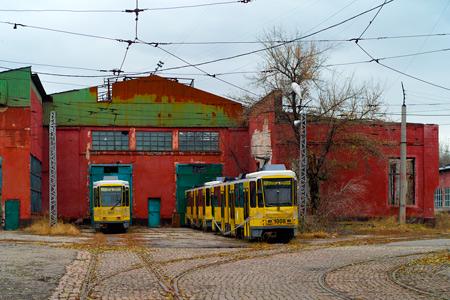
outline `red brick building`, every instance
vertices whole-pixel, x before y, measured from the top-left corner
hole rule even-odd
[[[284,163],[289,169],[299,154],[294,142],[293,127],[279,120],[281,100],[276,93],[272,93],[253,106],[245,117],[243,105],[195,88],[189,84],[183,84],[174,79],[152,76],[115,82],[104,86],[68,91],[47,96],[37,76],[31,74],[30,67],[0,73],[0,155],[2,159],[2,204],[8,199],[20,199],[20,220],[28,221],[33,213],[41,214],[48,211],[48,123],[50,110],[56,112],[57,125],[58,215],[67,219],[90,218],[92,182],[111,175],[130,181],[132,188],[132,216],[134,220],[147,222],[149,201],[157,199],[161,204],[160,217],[168,221],[176,211],[183,221],[184,205],[184,190],[219,176],[233,176],[252,171],[265,159],[272,163]],[[333,214],[344,217],[375,217],[396,214],[398,210],[398,168],[400,125],[395,123],[369,123],[356,125],[355,130],[380,142],[383,155],[376,157],[367,156],[355,158],[354,154],[337,150],[330,154],[330,159],[348,164],[321,185],[321,194],[328,196],[340,189],[339,200],[349,195],[341,188],[356,180],[361,188],[353,196],[350,210],[339,207]],[[438,184],[438,129],[437,125],[408,124],[408,157],[410,185],[408,216],[426,219],[434,217],[433,194]],[[323,138],[324,126],[315,124],[308,127],[310,147],[320,143]]]
[[[399,187],[400,123],[371,122],[353,124],[348,132],[342,134],[357,134],[374,141],[379,151],[379,155],[373,155],[362,153],[357,150],[334,148],[326,159],[333,160],[336,167],[331,171],[326,181],[321,184],[320,193],[321,197],[329,198],[329,210],[336,217],[375,217],[398,215]],[[433,125],[407,123],[407,172],[408,182],[407,205],[407,214],[408,218],[429,219],[434,218],[434,210],[433,195],[439,180],[437,171],[439,166],[438,147],[438,125]],[[248,127],[254,161],[251,165],[255,169],[259,158],[266,157],[272,164],[284,164],[289,167],[293,168],[293,162],[298,156],[298,146],[290,141],[295,139],[292,125],[282,121],[281,114],[281,96],[275,92],[267,96],[254,106],[250,114]],[[327,131],[327,125],[317,123],[308,125],[308,151],[320,151],[320,146],[325,139]]]
[[[44,154],[43,149],[42,102],[48,98],[37,75],[32,75],[31,68],[23,68],[0,73],[0,156],[1,161],[0,170],[2,208],[7,199],[20,199],[20,219],[29,220],[32,213],[42,213],[42,181],[41,164]]]

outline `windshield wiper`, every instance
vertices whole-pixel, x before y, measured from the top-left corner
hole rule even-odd
[[[119,200],[111,207],[111,211],[112,210],[116,207],[121,204],[121,200]]]

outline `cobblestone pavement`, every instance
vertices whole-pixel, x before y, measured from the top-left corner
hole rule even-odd
[[[76,255],[76,251],[67,249],[59,249],[51,247],[27,244],[7,243],[0,243],[0,299],[47,299],[52,295],[52,291],[57,287],[59,279],[64,275],[66,265],[70,264]]]
[[[438,261],[434,261],[436,255],[428,255],[418,260],[414,260],[407,264],[399,266],[398,268],[394,269],[391,275],[394,282],[401,285],[410,290],[418,290],[424,294],[439,298],[450,299],[449,290],[450,292],[450,262],[449,260],[450,252],[439,253],[437,257],[447,257],[447,259]],[[427,261],[428,258],[432,261]]]
[[[401,281],[410,279],[392,275],[396,270],[412,261],[430,253],[450,249],[450,239],[421,240],[369,245],[342,246],[323,243],[305,243],[277,244],[251,243],[188,229],[163,228],[159,229],[133,228],[130,233],[90,235],[96,242],[84,244],[84,239],[72,246],[80,251],[62,259],[60,265],[66,266],[66,272],[59,282],[53,284],[54,292],[34,298],[72,299],[414,299],[450,298],[448,280],[438,287],[430,286],[432,294],[404,287]],[[424,279],[423,286],[433,279]]]

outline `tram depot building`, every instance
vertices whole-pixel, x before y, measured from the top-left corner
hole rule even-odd
[[[163,223],[169,223],[176,216],[183,224],[185,205],[184,194],[185,190],[222,176],[236,177],[240,174],[256,171],[263,158],[274,164],[285,164],[287,168],[292,168],[292,162],[299,156],[296,144],[287,142],[294,137],[293,127],[278,120],[277,115],[281,107],[281,97],[275,92],[268,95],[247,111],[241,104],[176,81],[155,75],[120,81],[101,87],[79,89],[47,95],[38,76],[29,67],[0,72],[0,170],[2,207],[9,200],[18,200],[20,204],[20,219],[22,224],[28,223],[32,217],[48,213],[49,183],[49,138],[48,129],[50,112],[55,110],[57,129],[57,196],[58,217],[69,220],[90,220],[90,202],[93,183],[107,176],[113,176],[130,182],[133,221],[147,224],[150,202],[160,202],[160,216]],[[334,159],[353,161],[353,167],[343,169],[331,184],[324,183],[324,189],[342,186],[354,178],[365,184],[351,210],[342,209],[339,213],[340,217],[382,217],[398,213],[400,134],[400,123],[373,122],[356,126],[356,130],[384,141],[383,158],[361,158],[342,153],[332,153]],[[438,125],[407,124],[408,184],[407,216],[420,219],[434,219],[434,192],[439,183],[438,146]],[[320,126],[309,125],[308,136],[313,148],[323,138]]]

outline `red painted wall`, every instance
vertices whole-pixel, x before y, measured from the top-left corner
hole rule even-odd
[[[441,188],[444,193],[445,188],[450,188],[450,172],[449,170],[439,171],[439,188]]]
[[[351,207],[345,206],[332,208],[335,215],[343,217],[373,217],[394,215],[398,213],[398,207],[388,205],[388,168],[389,158],[400,158],[400,123],[369,123],[356,125],[351,128],[351,134],[357,133],[378,141],[382,144],[383,157],[364,157],[358,150],[336,149],[329,154],[328,159],[336,161],[341,167],[330,172],[334,175],[321,184],[321,195],[332,195],[344,187],[351,180],[363,186],[354,198]],[[438,125],[408,124],[407,131],[407,157],[415,159],[415,205],[406,207],[408,217],[434,218],[434,191],[438,184]],[[266,133],[270,135],[271,163],[276,164],[285,164],[287,168],[292,168],[292,161],[298,159],[298,146],[290,141],[296,140],[292,126],[279,120],[276,113],[277,106],[281,100],[277,93],[272,93],[258,103],[250,114],[249,125],[250,140],[254,134],[260,135],[264,122],[270,125]],[[309,124],[307,129],[308,133],[308,151],[313,151],[324,141],[327,130],[326,126],[315,124]],[[252,159],[251,166],[256,167],[256,159]]]
[[[0,113],[0,155],[2,158],[2,205],[4,205],[4,201],[8,199],[20,199],[20,220],[29,219],[31,215],[30,196],[30,146],[31,142],[30,133],[30,108],[18,108],[4,107]]]
[[[133,217],[140,219],[148,219],[147,198],[152,197],[161,198],[161,218],[171,218],[175,208],[175,194],[176,190],[175,167],[177,163],[219,163],[224,164],[224,175],[235,176],[249,169],[247,164],[249,160],[248,147],[248,134],[247,129],[202,128],[194,130],[219,131],[220,139],[220,153],[184,153],[176,151],[164,153],[152,154],[148,152],[128,151],[90,151],[91,130],[107,130],[109,129],[92,127],[74,128],[65,127],[57,129],[58,201],[58,215],[67,218],[87,218],[89,214],[89,188],[88,165],[93,164],[133,164]],[[44,191],[48,200],[48,160],[44,158],[45,169],[44,176]],[[177,136],[177,131],[184,129],[141,128],[137,130],[155,131],[170,130]],[[135,132],[135,128],[127,128],[115,127],[114,130],[125,130],[130,131],[130,144],[133,145],[131,132]],[[48,136],[44,143],[44,152],[48,152]]]
[[[43,141],[43,109],[41,100],[39,95],[32,88],[30,93],[31,99],[31,124],[30,128],[31,136],[31,154],[35,157],[42,162],[43,153],[43,149],[42,145]]]

